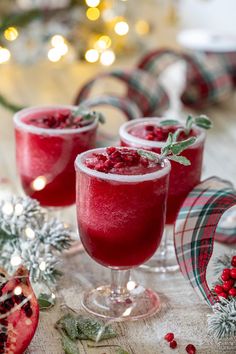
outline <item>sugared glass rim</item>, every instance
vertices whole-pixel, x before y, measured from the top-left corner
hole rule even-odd
[[[76,171],[80,170],[89,175],[100,179],[121,182],[139,182],[151,180],[162,177],[170,172],[171,166],[170,162],[166,159],[163,160],[164,166],[161,170],[145,174],[139,175],[124,175],[109,173],[100,172],[89,168],[83,163],[84,158],[89,154],[102,152],[106,152],[107,147],[99,148],[88,150],[78,155],[75,160],[75,167]],[[117,147],[118,149],[141,150],[136,148],[126,147]],[[159,157],[160,155],[156,153],[152,153]]]
[[[37,113],[41,111],[56,110],[65,109],[71,110],[77,108],[77,106],[69,105],[43,105],[41,106],[36,106],[25,108],[19,111],[14,114],[13,119],[15,127],[22,129],[22,130],[36,134],[48,135],[55,136],[67,134],[72,134],[79,133],[87,131],[96,127],[98,123],[98,119],[97,117],[95,118],[93,123],[81,128],[71,128],[61,129],[45,128],[39,127],[29,124],[23,123],[22,118],[30,114]]]
[[[143,139],[135,136],[127,132],[127,129],[137,125],[141,123],[145,123],[150,124],[154,123],[158,123],[161,121],[166,120],[169,118],[148,117],[144,117],[146,118],[141,118],[132,120],[121,125],[119,132],[120,138],[125,141],[142,146],[143,147],[157,148],[161,148],[164,146],[165,142],[152,141]],[[189,149],[196,148],[197,144],[198,145],[204,141],[206,134],[205,130],[201,129],[198,127],[194,126],[194,128],[199,134],[197,137],[196,141],[192,145],[187,148]],[[183,125],[183,122],[179,121],[180,125]]]

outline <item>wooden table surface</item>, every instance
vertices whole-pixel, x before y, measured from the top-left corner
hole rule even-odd
[[[222,340],[219,344],[207,335],[207,316],[210,312],[209,308],[197,298],[191,287],[179,272],[167,276],[143,273],[139,270],[134,272],[134,278],[159,292],[163,303],[161,312],[150,319],[132,323],[123,323],[117,325],[119,337],[109,342],[119,344],[133,354],[147,354],[172,353],[172,351],[163,339],[164,334],[170,331],[175,332],[179,345],[174,353],[184,353],[185,344],[192,343],[197,347],[199,354],[231,354],[236,353],[236,340],[229,340]],[[47,62],[28,67],[24,67],[12,64],[0,65],[0,92],[4,93],[8,98],[20,104],[29,105],[59,103],[71,103],[79,87],[101,69],[96,66],[77,63],[67,65],[62,63],[54,64]],[[234,95],[221,105],[212,107],[205,112],[214,120],[214,128],[208,135],[206,146],[203,177],[215,175],[231,180],[236,186],[236,167],[235,152],[236,130],[236,102]],[[81,310],[80,301],[82,290],[109,281],[109,271],[98,265],[83,252],[72,257],[64,257],[63,262],[63,267],[66,272],[60,284],[60,292],[70,306]],[[8,192],[19,193],[14,153],[14,141],[12,115],[0,106],[0,198]],[[58,333],[53,329],[53,325],[60,315],[59,306],[40,315],[40,323],[35,337],[27,353],[34,354],[62,354]],[[107,130],[118,131],[118,127],[124,119],[121,115],[114,116],[112,110],[108,117]],[[82,353],[90,354],[114,353],[114,349],[91,349],[84,343],[79,345]],[[229,251],[226,246],[215,245],[214,255]],[[128,64],[132,64],[133,60],[130,60]],[[123,62],[121,66],[128,65]]]

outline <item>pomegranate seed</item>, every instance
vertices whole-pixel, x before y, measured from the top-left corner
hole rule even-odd
[[[115,164],[114,167],[115,168],[120,168],[124,167],[124,163],[123,162],[119,162]]]
[[[114,147],[110,147],[106,148],[106,151],[108,155],[110,155],[116,151],[116,148]]]
[[[177,346],[177,342],[174,340],[169,343],[170,348],[175,349]]]
[[[154,130],[154,126],[152,125],[146,125],[145,127],[146,131],[153,131]]]
[[[148,140],[152,140],[150,141],[154,140],[154,134],[150,133],[146,135],[145,139]]]
[[[235,281],[231,279],[229,280],[224,282],[222,286],[223,287],[223,291],[228,292],[233,286]]]
[[[192,344],[188,344],[185,349],[188,354],[195,354],[196,353],[196,349],[194,345]]]
[[[236,268],[234,268],[230,270],[230,276],[231,278],[236,279]]]
[[[233,256],[231,261],[231,265],[234,267],[236,267],[236,256]]]
[[[220,285],[216,285],[214,289],[214,290],[216,294],[220,294],[220,293],[224,292],[224,290],[222,286]]]
[[[236,297],[236,287],[235,289],[234,287],[230,289],[228,293],[229,296]]]
[[[220,298],[221,297],[222,297],[226,299],[228,298],[228,294],[224,292],[223,292],[219,294],[218,295],[219,300]]]
[[[173,341],[174,337],[174,335],[171,331],[170,333],[167,333],[164,337],[165,340],[169,342]]]

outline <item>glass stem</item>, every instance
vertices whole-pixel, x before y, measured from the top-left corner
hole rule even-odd
[[[164,229],[163,236],[161,242],[161,243],[158,250],[160,255],[160,257],[164,259],[167,255],[168,251],[168,244],[172,244],[173,242],[173,225],[166,225]]]
[[[111,296],[112,300],[121,301],[129,296],[129,292],[127,288],[127,283],[129,282],[130,276],[130,270],[121,270],[111,269]]]

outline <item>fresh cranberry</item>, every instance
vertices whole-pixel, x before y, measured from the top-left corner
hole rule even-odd
[[[234,267],[236,267],[236,256],[233,256],[231,261],[231,265]]]
[[[232,279],[236,279],[236,268],[234,268],[230,270],[230,276]]]
[[[229,280],[231,276],[230,273],[229,271],[229,273],[227,272],[224,273],[224,271],[221,276],[221,278],[224,282],[225,281]]]
[[[175,349],[177,346],[177,342],[174,340],[169,343],[170,348]]]
[[[234,287],[230,289],[228,293],[229,296],[236,297],[236,287],[235,289]]]
[[[220,298],[221,297],[222,297],[226,299],[228,298],[228,294],[224,292],[223,292],[219,294],[218,295],[219,300]]]
[[[231,279],[229,280],[224,282],[222,286],[224,290],[222,291],[228,292],[233,286],[235,281]]]
[[[192,344],[188,344],[185,349],[188,354],[195,354],[196,353],[196,349],[194,345]]]
[[[154,126],[152,125],[146,125],[145,127],[146,131],[153,131],[154,130]]]
[[[167,333],[164,337],[165,340],[169,342],[173,341],[174,337],[174,334],[172,332],[168,332],[170,333]]]
[[[224,292],[224,290],[222,286],[220,285],[216,285],[214,288],[214,290],[216,294],[220,294],[220,293]]]

